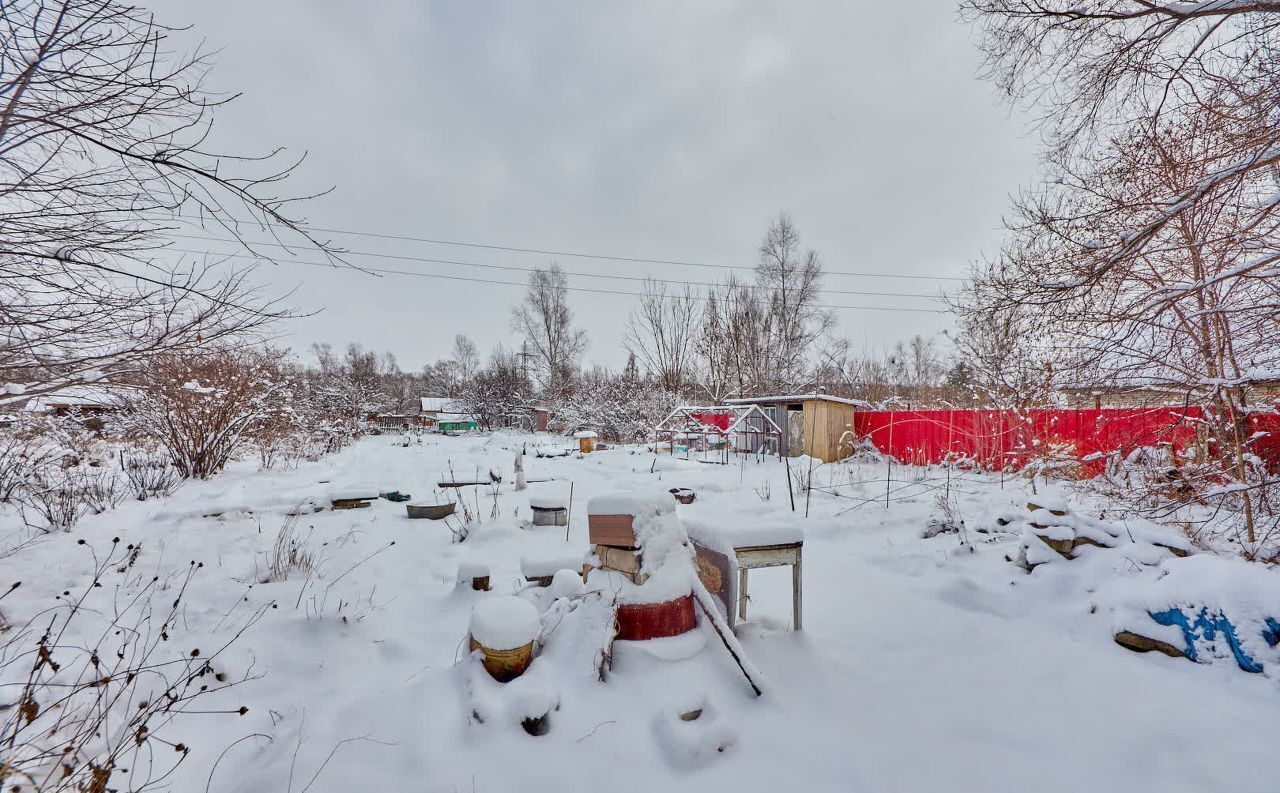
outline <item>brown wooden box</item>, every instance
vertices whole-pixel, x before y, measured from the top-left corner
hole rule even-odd
[[[633,529],[633,516],[624,514],[616,515],[589,515],[589,542],[594,545],[602,545],[626,548],[636,548],[637,544]]]

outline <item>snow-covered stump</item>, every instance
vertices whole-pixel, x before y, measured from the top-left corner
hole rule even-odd
[[[495,596],[484,599],[473,607],[470,624],[470,647],[472,651],[479,650],[483,655],[483,666],[495,680],[505,683],[519,677],[532,663],[534,646],[540,627],[538,610],[529,602],[514,596]]]
[[[482,563],[471,562],[460,564],[456,581],[459,587],[468,586],[475,591],[489,591],[491,587],[491,575],[489,565]]]
[[[544,587],[550,586],[557,572],[564,570],[573,571],[576,575],[582,568],[582,557],[574,554],[554,557],[521,557],[521,572],[529,583]]]
[[[532,513],[532,523],[536,526],[566,526],[568,522],[568,508],[567,497],[560,494],[544,494],[531,496],[529,500]]]

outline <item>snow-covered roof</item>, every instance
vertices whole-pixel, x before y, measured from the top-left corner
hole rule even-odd
[[[448,414],[466,414],[467,412],[465,408],[452,399],[447,397],[420,397],[420,411],[425,413]]]
[[[87,406],[107,408],[119,407],[125,402],[120,388],[101,385],[86,385],[68,386],[45,395],[37,396],[28,401],[24,409],[29,412],[47,412],[57,406]]]
[[[726,404],[757,404],[787,402],[798,402],[816,400],[826,401],[861,407],[869,407],[869,403],[859,400],[839,397],[831,395],[814,393],[806,394],[763,396],[759,397],[726,399]]]

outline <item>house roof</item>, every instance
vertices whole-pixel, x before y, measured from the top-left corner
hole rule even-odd
[[[47,412],[57,406],[88,406],[104,408],[113,408],[122,406],[125,400],[121,388],[92,384],[68,386],[50,393],[34,397],[28,401],[24,409],[29,412]]]
[[[838,397],[831,395],[815,393],[808,394],[780,395],[729,399],[725,400],[726,404],[735,405],[798,402],[819,400],[861,407],[870,407],[869,403],[860,400]]]
[[[420,397],[420,411],[426,413],[449,414],[463,414],[468,412],[453,399],[446,397]]]

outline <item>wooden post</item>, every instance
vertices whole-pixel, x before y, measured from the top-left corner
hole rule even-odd
[[[569,538],[571,522],[572,509],[574,489],[574,483],[571,479],[570,484],[570,495],[566,521],[566,542],[568,542]]]

